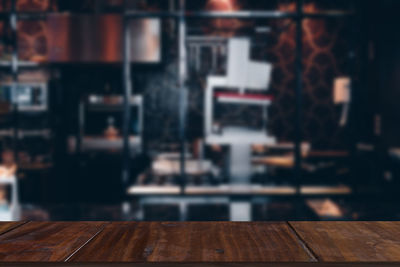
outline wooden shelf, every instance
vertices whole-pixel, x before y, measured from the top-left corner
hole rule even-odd
[[[24,171],[34,171],[43,170],[47,170],[53,167],[53,164],[51,163],[29,163],[27,164],[20,164],[18,165],[18,169]]]
[[[108,139],[102,136],[85,136],[82,140],[81,147],[83,151],[93,151],[116,150],[122,150],[123,146],[123,141],[122,136],[114,139]],[[130,145],[131,149],[138,149],[141,145],[141,136],[130,136],[129,141],[130,139]],[[68,147],[70,152],[74,152],[76,147],[76,137],[68,137]]]
[[[280,196],[278,195],[287,196],[292,196],[296,195],[296,187],[292,186],[273,186],[251,185],[220,185],[218,186],[186,186],[184,192],[184,196],[206,196],[210,195],[219,196],[235,196],[239,195],[246,196]],[[175,196],[181,195],[181,191],[179,186],[165,185],[167,186],[157,185],[135,185],[130,187],[127,191],[129,195],[138,196],[150,196],[154,195]],[[320,195],[347,195],[353,193],[350,187],[343,185],[338,185],[336,186],[300,186],[300,194],[305,196]]]

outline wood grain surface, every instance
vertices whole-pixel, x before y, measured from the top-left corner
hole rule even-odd
[[[22,222],[0,222],[0,235],[5,233],[26,223],[27,222],[20,221]]]
[[[319,261],[326,262],[395,262],[400,263],[400,222],[289,222],[301,238],[313,252]]]
[[[355,266],[400,266],[400,222],[254,222],[250,223],[214,222],[150,222],[5,222],[0,224],[0,266],[14,267],[19,266],[42,266],[117,267],[130,266],[143,267],[147,266],[170,267],[179,265],[192,267],[217,266],[244,266],[249,267],[286,266],[334,267]]]
[[[178,263],[211,262],[311,262],[316,260],[305,251],[286,222],[278,223],[241,223],[223,222],[215,223],[193,222],[181,223],[153,222],[127,223],[121,222],[107,225],[103,231],[72,257],[70,261],[81,262],[172,262]]]
[[[100,222],[81,222],[77,223],[69,222],[28,222],[0,236],[0,262],[56,262],[65,261],[99,232],[104,227],[106,223]]]

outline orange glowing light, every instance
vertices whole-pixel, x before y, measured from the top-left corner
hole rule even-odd
[[[232,11],[237,10],[236,4],[234,0],[209,0],[207,4],[207,8],[208,10],[219,11]]]
[[[210,11],[225,12],[231,12],[239,10],[240,8],[238,4],[237,0],[209,0],[206,5],[206,10]],[[215,19],[211,21],[211,25],[216,31],[223,29],[225,33],[221,33],[219,34],[226,35],[232,35],[234,31],[240,27],[241,23],[236,19]]]

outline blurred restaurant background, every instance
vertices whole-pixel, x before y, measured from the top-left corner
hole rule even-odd
[[[227,220],[238,221],[282,220],[400,220],[400,41],[398,33],[400,1],[392,0],[124,0],[0,0],[0,220],[140,220],[191,221]]]

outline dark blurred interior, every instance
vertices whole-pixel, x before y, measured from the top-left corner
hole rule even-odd
[[[0,0],[0,149],[1,153],[0,180],[0,220],[32,219],[37,220],[343,220],[400,220],[400,104],[400,37],[398,33],[400,1],[394,0],[200,0],[196,1],[172,0]]]

